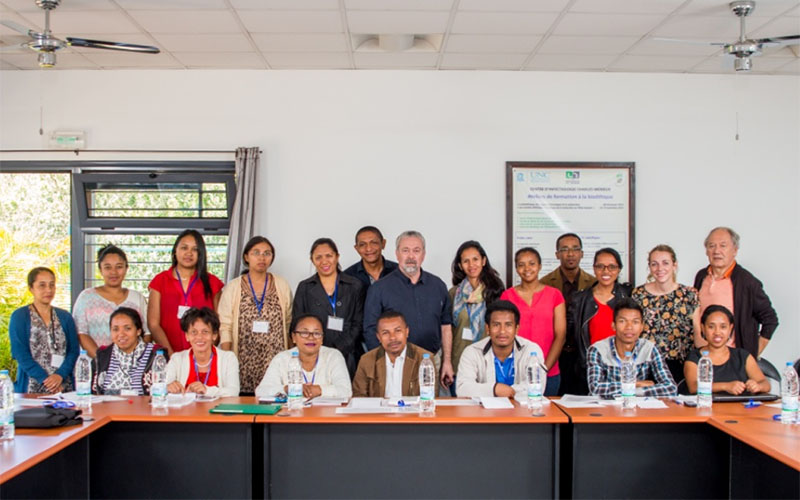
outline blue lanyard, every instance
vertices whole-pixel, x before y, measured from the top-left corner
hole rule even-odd
[[[267,274],[265,281],[264,286],[262,293],[261,299],[257,298],[249,273],[247,274],[248,280],[256,307],[257,307],[258,315],[260,315],[265,302],[265,298],[269,278]]]
[[[507,385],[513,385],[515,374],[515,368],[514,364],[513,351],[505,362],[501,363],[495,355],[494,359],[496,375],[499,373],[501,382]],[[505,372],[503,365],[509,362],[510,360],[510,369],[508,373]]]
[[[208,370],[206,373],[205,380],[203,381],[203,385],[206,386],[208,381],[209,376],[211,371],[211,364],[213,361],[213,352],[212,350],[211,356],[209,360]],[[194,361],[194,366],[196,379],[199,381],[199,373],[198,366],[196,360],[193,355]]]
[[[189,296],[193,287],[198,279],[198,275],[199,274],[195,273],[194,278],[190,283],[186,291],[184,291],[181,279],[179,274],[176,268],[174,268],[176,277],[178,281],[180,288],[184,298],[184,305],[189,306]]]
[[[311,382],[309,382],[313,385],[315,381],[316,373],[316,369],[318,364],[319,358],[319,354],[315,362],[314,369]],[[301,369],[305,383],[307,384],[309,383],[306,375],[305,371]]]
[[[337,279],[333,296],[327,296],[329,302],[333,312],[333,316],[336,316],[336,307],[338,292],[338,279]]]

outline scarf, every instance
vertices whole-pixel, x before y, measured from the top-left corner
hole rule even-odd
[[[130,354],[126,353],[120,349],[115,343],[112,348],[112,354],[108,370],[102,385],[105,394],[118,394],[123,390],[136,390],[139,395],[143,394],[142,385],[142,374],[149,358],[148,354],[152,349],[152,344],[146,344],[139,338],[138,343],[134,349]]]
[[[207,376],[203,374],[202,379],[197,378],[200,376],[195,369],[195,360],[193,352],[190,349],[189,360],[189,373],[185,384],[185,388],[195,381],[199,381],[207,387],[213,387],[218,386],[218,375],[217,371],[218,363],[218,354],[216,348],[212,347],[212,357],[210,366],[206,367],[207,371],[205,372]]]
[[[486,304],[483,298],[483,292],[484,288],[483,284],[479,284],[479,286],[474,290],[466,277],[457,287],[453,304],[453,323],[457,324],[460,313],[466,309],[469,320],[470,327],[473,334],[473,342],[478,341],[483,334],[485,322],[484,313],[485,315]]]

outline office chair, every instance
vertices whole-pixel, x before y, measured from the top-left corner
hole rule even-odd
[[[780,373],[772,363],[765,358],[758,358],[758,366],[764,374],[769,380],[771,387],[770,393],[774,394],[780,394],[781,388],[781,377]]]

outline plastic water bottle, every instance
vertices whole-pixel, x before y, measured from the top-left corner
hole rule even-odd
[[[542,375],[538,354],[539,353],[533,352],[530,355],[530,361],[527,367],[527,382],[528,408],[534,413],[541,411],[543,404],[542,398],[543,392]]]
[[[290,411],[301,411],[303,407],[303,372],[302,374],[299,358],[299,353],[294,349],[288,367],[288,383],[287,406]]]
[[[13,440],[15,431],[14,420],[14,393],[13,384],[10,379],[8,370],[2,370],[0,373],[0,442]]]
[[[626,351],[624,359],[622,363],[621,376],[621,389],[623,400],[623,408],[628,409],[632,409],[636,407],[635,395],[636,389],[636,368],[630,351]]]
[[[436,381],[434,364],[427,352],[423,356],[423,360],[420,366],[418,375],[419,379],[420,394],[419,401],[419,413],[422,415],[433,415],[435,412],[435,399]]]
[[[713,365],[712,360],[710,359],[708,350],[703,350],[702,356],[697,365],[697,407],[712,407]]]
[[[75,377],[77,401],[77,406],[87,412],[91,412],[92,402],[91,403],[92,396],[91,392],[92,376],[91,359],[85,350],[81,348],[75,367]]]
[[[151,401],[152,407],[156,409],[167,409],[167,363],[163,350],[159,349],[153,362],[152,370],[153,374],[153,382],[150,389]]]
[[[798,406],[798,393],[800,389],[798,382],[798,376],[793,367],[791,362],[787,362],[783,374],[781,385],[781,422],[784,424],[791,424],[797,422]]]

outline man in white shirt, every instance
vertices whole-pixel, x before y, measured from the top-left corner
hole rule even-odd
[[[376,333],[380,346],[369,351],[361,357],[353,382],[353,397],[388,397],[419,396],[418,371],[424,354],[429,352],[413,344],[408,342],[409,328],[402,313],[395,311],[385,311],[377,319]]]
[[[485,328],[489,336],[470,345],[463,351],[459,364],[457,382],[457,395],[467,397],[493,396],[504,397],[527,397],[527,369],[532,358],[531,353],[536,353],[542,380],[546,380],[546,372],[541,366],[544,360],[543,352],[538,344],[517,336],[520,319],[519,309],[508,300],[498,300],[488,305],[485,314]]]

